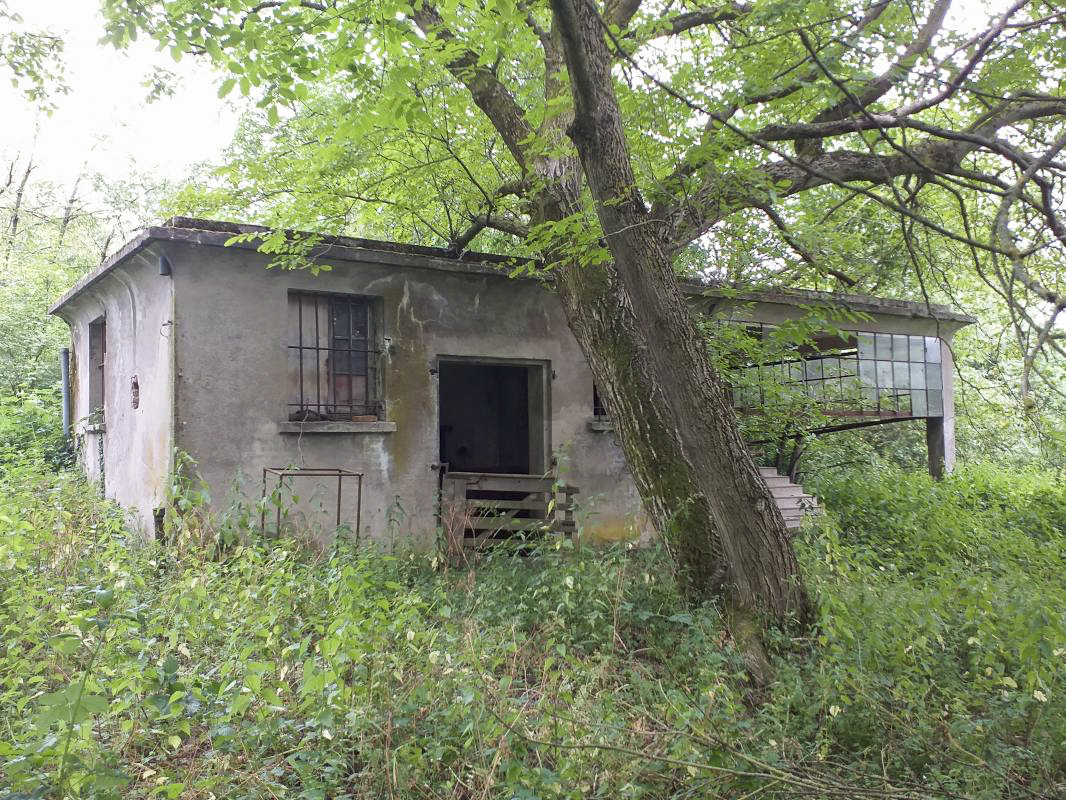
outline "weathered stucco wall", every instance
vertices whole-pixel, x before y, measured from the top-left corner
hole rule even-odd
[[[258,497],[262,468],[290,465],[345,468],[365,472],[361,538],[428,548],[435,535],[439,453],[437,359],[453,357],[542,362],[550,368],[546,400],[550,422],[548,451],[556,456],[558,473],[581,490],[582,515],[590,536],[615,538],[638,535],[645,526],[637,494],[612,434],[591,432],[592,376],[554,296],[533,281],[450,270],[441,258],[433,270],[410,265],[427,258],[371,253],[365,263],[340,262],[318,275],[267,268],[268,258],[252,251],[167,243],[164,248],[173,266],[176,296],[176,445],[197,459],[218,511],[234,499],[231,488],[238,475],[243,476],[246,497]],[[294,290],[360,294],[381,298],[386,355],[383,370],[385,417],[395,430],[352,433],[307,433],[282,432],[299,426],[288,423],[288,292]],[[337,481],[304,479],[296,485],[301,496],[317,495],[319,512],[305,502],[300,510],[308,521],[328,527]],[[354,483],[345,483],[342,518],[354,524]]]
[[[79,459],[90,479],[102,485],[104,494],[130,510],[134,527],[146,537],[153,533],[153,510],[163,504],[171,465],[172,395],[170,382],[172,289],[170,278],[160,275],[152,252],[145,249],[75,296],[59,313],[71,327],[72,420]],[[94,415],[90,399],[91,372],[97,368],[89,356],[89,326],[102,317],[106,324],[103,420]],[[138,382],[138,408],[133,408],[133,378]]]
[[[530,460],[580,489],[579,520],[590,539],[616,539],[647,535],[648,523],[613,431],[600,420],[593,424],[593,378],[553,294],[535,281],[512,279],[483,263],[450,259],[436,252],[351,240],[323,246],[322,272],[268,270],[269,258],[246,246],[221,247],[231,234],[214,223],[189,221],[193,227],[150,228],[67,294],[53,309],[72,325],[73,412],[86,471],[104,485],[106,494],[132,509],[141,530],[151,533],[154,510],[163,504],[175,447],[192,455],[209,490],[214,512],[225,512],[235,500],[258,501],[264,467],[338,467],[365,473],[360,537],[390,544],[431,547],[435,532],[440,453],[439,364],[455,359],[527,366],[526,382],[544,402],[542,438],[529,437]],[[375,314],[385,350],[381,366],[385,418],[378,422],[317,423],[289,421],[291,392],[306,382],[293,376],[292,334],[302,328],[291,319],[290,290],[375,297]],[[950,469],[953,457],[950,338],[969,319],[940,309],[930,316],[913,304],[849,297],[847,306],[868,316],[836,322],[843,329],[941,336],[944,343],[944,419],[929,424],[930,454]],[[771,325],[806,314],[800,304],[833,302],[831,295],[760,295],[747,298],[692,287],[692,301],[699,311]],[[293,515],[288,523],[328,535],[333,529],[337,480],[303,478],[294,485],[301,499],[284,498]],[[91,425],[89,326],[103,316],[107,324],[105,432]],[[356,483],[345,481],[342,521],[355,525]],[[470,418],[484,412],[473,402],[459,425],[469,440]],[[139,408],[132,408],[131,380],[139,380]],[[159,275],[160,256],[167,259],[172,275]]]

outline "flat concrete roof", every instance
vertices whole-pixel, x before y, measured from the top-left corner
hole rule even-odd
[[[299,238],[313,237],[315,243],[308,256],[319,260],[372,263],[449,272],[508,277],[517,265],[530,264],[532,260],[471,251],[455,253],[447,249],[342,236],[329,236],[297,231],[292,234]],[[55,314],[83,291],[154,242],[173,242],[209,247],[230,247],[256,251],[259,245],[254,239],[227,244],[234,236],[271,233],[271,229],[260,226],[174,216],[159,226],[149,226],[78,281],[49,308],[49,314]],[[749,302],[763,302],[790,305],[837,305],[856,311],[910,317],[932,318],[966,324],[977,321],[973,317],[953,311],[946,306],[860,295],[851,295],[803,290],[734,291],[709,283],[683,281],[683,289],[689,295]]]

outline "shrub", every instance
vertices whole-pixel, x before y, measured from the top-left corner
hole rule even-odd
[[[811,637],[776,641],[778,680],[764,696],[753,697],[714,608],[680,609],[664,554],[653,548],[592,550],[550,544],[520,555],[497,551],[466,570],[440,572],[429,557],[391,555],[342,543],[321,557],[289,541],[255,542],[224,549],[131,544],[118,513],[78,479],[25,461],[0,476],[0,730],[0,781],[19,797],[360,798],[374,797],[647,798],[709,796],[1054,797],[1065,787],[1061,488],[1050,475],[973,470],[938,485],[901,473],[839,478],[820,487],[830,519],[805,531],[799,548],[821,614]]]

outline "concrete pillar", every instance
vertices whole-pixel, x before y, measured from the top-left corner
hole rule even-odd
[[[953,386],[954,370],[952,353],[948,341],[941,340],[941,355],[943,390],[943,417],[928,417],[926,423],[927,445],[929,472],[936,479],[942,478],[945,473],[953,472],[956,464],[955,453],[955,415]]]

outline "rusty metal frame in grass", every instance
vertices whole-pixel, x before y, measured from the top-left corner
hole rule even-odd
[[[361,526],[361,514],[362,486],[364,473],[340,468],[312,467],[269,467],[263,469],[263,476],[261,510],[261,530],[265,533],[267,486],[268,475],[276,476],[278,480],[275,490],[279,492],[283,481],[286,477],[299,478],[304,477],[337,478],[336,526],[341,525],[341,505],[343,481],[346,478],[357,478],[356,518],[355,535],[358,543]],[[281,505],[280,500],[277,505],[276,518],[276,532],[280,534],[281,524]]]

